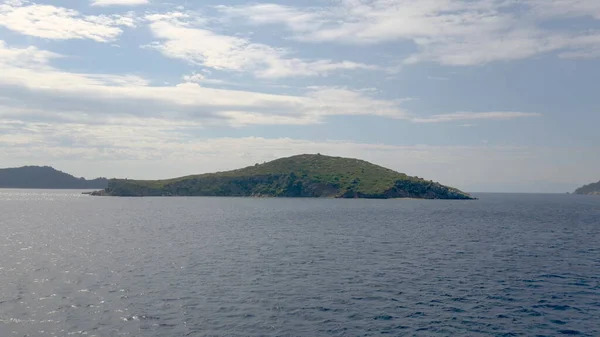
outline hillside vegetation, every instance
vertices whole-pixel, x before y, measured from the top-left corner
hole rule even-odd
[[[94,193],[94,195],[121,196],[244,196],[267,197],[323,197],[346,198],[415,198],[438,199],[472,199],[469,195],[459,190],[436,183],[407,175],[357,159],[324,156],[325,155],[300,155],[281,159],[236,170],[183,177],[174,179],[150,181],[126,180],[111,180],[107,189]]]
[[[51,167],[45,166],[23,166],[25,167],[0,169],[0,188],[24,188],[47,189],[99,189],[108,187],[108,179],[102,178],[91,180],[87,180],[83,178],[77,178],[69,174],[57,170]]]
[[[574,192],[574,194],[587,195],[600,195],[600,182],[596,182],[598,183],[594,183],[586,185],[578,189]]]

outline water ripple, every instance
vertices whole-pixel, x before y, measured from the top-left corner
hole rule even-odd
[[[600,198],[544,195],[483,195],[475,202],[400,200],[305,200],[198,198],[154,198],[132,199],[83,197],[74,191],[0,191],[0,336],[289,336],[447,336],[451,335],[484,336],[600,336],[600,248]]]

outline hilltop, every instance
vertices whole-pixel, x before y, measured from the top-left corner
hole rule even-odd
[[[0,188],[19,188],[42,189],[99,189],[108,187],[108,179],[102,178],[91,180],[87,180],[83,178],[77,178],[71,175],[47,166],[23,166],[25,167],[0,169]]]
[[[144,181],[116,179],[110,181],[107,189],[92,194],[100,196],[244,196],[267,197],[319,197],[342,198],[379,198],[472,199],[469,195],[457,189],[401,173],[357,159],[304,154],[281,159],[236,170],[196,175],[166,180]]]
[[[578,189],[574,192],[574,194],[585,195],[600,195],[600,182],[596,182],[598,183],[594,183],[586,185]]]

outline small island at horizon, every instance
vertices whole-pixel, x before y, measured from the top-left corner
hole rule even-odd
[[[596,183],[592,183],[581,187],[574,191],[573,194],[580,195],[596,195],[600,196],[600,181]]]
[[[0,188],[31,189],[86,189],[90,190],[106,188],[108,185],[108,179],[104,178],[98,178],[91,180],[87,180],[84,178],[78,178],[71,175],[48,166],[25,166],[14,168],[6,168],[0,169]]]
[[[241,197],[295,197],[318,198],[363,198],[382,199],[401,198],[474,200],[472,196],[455,188],[417,177],[413,177],[359,159],[335,157],[318,154],[303,154],[271,161],[236,170],[195,175],[165,180],[145,180],[111,179],[105,189],[90,194],[94,196],[144,197],[149,196],[218,196]]]

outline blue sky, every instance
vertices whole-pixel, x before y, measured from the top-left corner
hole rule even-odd
[[[162,178],[235,168],[298,153],[320,153],[361,158],[403,172],[473,191],[564,192],[600,178],[600,149],[598,81],[600,77],[600,2],[596,0],[418,0],[318,0],[295,2],[108,0],[74,1],[70,0],[42,1],[0,0],[0,166],[49,165],[82,177]]]

